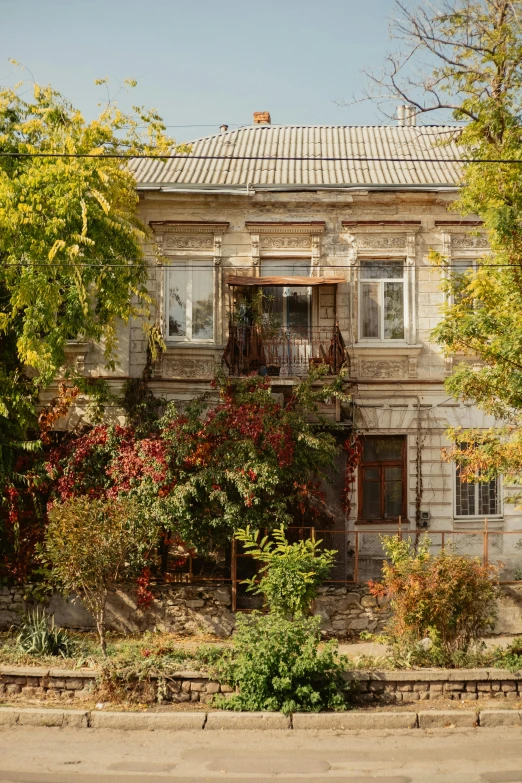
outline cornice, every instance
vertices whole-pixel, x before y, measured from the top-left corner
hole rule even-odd
[[[260,222],[254,221],[246,221],[245,225],[248,231],[252,234],[260,235],[265,234],[305,234],[309,235],[314,234],[322,234],[325,230],[325,221],[298,222],[284,221],[275,221],[271,222],[265,221]]]
[[[187,234],[223,234],[229,229],[230,222],[211,222],[189,221],[150,221],[149,224],[154,232],[166,234],[172,233]]]

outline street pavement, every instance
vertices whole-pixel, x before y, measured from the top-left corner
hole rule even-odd
[[[473,783],[522,783],[522,729],[506,727],[495,729],[452,729],[374,732],[289,731],[134,731],[28,727],[0,728],[0,783],[126,783],[131,780],[146,783],[215,783],[219,781],[255,781],[259,783],[282,781],[325,783]]]

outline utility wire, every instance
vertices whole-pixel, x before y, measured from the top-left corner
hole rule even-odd
[[[6,262],[0,266],[27,268],[32,267],[67,268],[71,266],[85,268],[125,268],[130,269],[135,268],[137,264],[125,263],[114,263],[102,260],[95,263],[58,262],[30,261]],[[392,264],[396,266],[400,264],[405,268],[411,268],[434,271],[438,269],[444,270],[454,268],[462,269],[462,263],[454,263],[445,264],[439,267],[419,264],[411,265],[401,261],[388,258],[383,259],[376,257],[368,260],[368,264]],[[187,263],[182,259],[173,258],[171,263],[147,263],[145,268],[153,270],[159,268],[170,269],[177,267],[206,270],[215,268],[216,264],[193,264]],[[332,271],[346,269],[369,269],[367,264],[338,264],[334,266],[322,267]],[[480,263],[477,268],[505,268],[522,269],[522,264],[493,264]],[[252,265],[222,266],[227,273],[239,270],[252,270]],[[293,266],[281,264],[278,268],[282,271],[295,268]],[[473,268],[472,263],[475,259],[470,259],[469,269]],[[279,276],[291,277],[292,276],[283,274]],[[459,259],[460,262],[468,259]],[[308,260],[304,258],[299,260]]]
[[[67,158],[145,160],[181,160],[185,161],[202,160],[245,161],[278,161],[355,162],[385,162],[408,163],[445,163],[468,164],[477,163],[522,165],[522,159],[484,159],[462,158],[443,158],[379,157],[355,156],[342,157],[334,156],[250,156],[229,155],[163,154],[130,154],[126,155],[113,153],[50,153],[0,152],[0,157],[15,158]]]

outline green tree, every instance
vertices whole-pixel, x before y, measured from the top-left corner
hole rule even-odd
[[[0,416],[16,420],[23,428],[35,420],[30,415],[34,396],[54,379],[65,358],[64,349],[69,339],[94,340],[103,344],[107,364],[113,364],[117,322],[139,314],[148,317],[148,299],[145,286],[147,271],[143,251],[146,230],[138,218],[135,182],[131,166],[122,165],[121,156],[129,158],[137,154],[165,155],[174,144],[164,133],[164,126],[158,113],[135,106],[132,114],[124,113],[111,99],[96,119],[89,121],[53,87],[32,84],[32,98],[28,83],[17,87],[0,89]],[[19,399],[12,388],[23,389],[23,399]]]
[[[157,543],[158,529],[153,523],[149,523],[139,514],[135,502],[127,498],[104,500],[85,496],[71,499],[62,504],[56,504],[49,513],[49,523],[45,533],[44,560],[50,564],[52,575],[66,595],[77,593],[96,619],[102,652],[106,656],[106,605],[108,592],[127,578],[137,575],[146,563],[151,549]]]
[[[0,88],[0,559],[22,575],[23,568],[12,564],[32,549],[35,529],[44,518],[35,500],[35,477],[38,472],[29,454],[39,450],[36,405],[40,392],[50,384],[64,365],[67,340],[97,341],[103,348],[108,367],[113,365],[117,322],[141,315],[153,345],[159,334],[151,322],[146,287],[147,269],[142,245],[148,234],[138,217],[135,179],[125,159],[141,153],[160,155],[172,150],[173,143],[167,136],[159,114],[135,106],[131,113],[123,112],[111,98],[96,118],[88,122],[70,102],[52,87],[24,82],[14,88]],[[64,372],[85,392],[94,394],[92,385],[69,368]],[[136,83],[128,80],[127,87],[132,88]]]
[[[465,476],[472,480],[480,473],[482,479],[503,473],[512,481],[520,481],[522,474],[522,438],[520,417],[522,410],[522,79],[522,0],[449,0],[415,8],[397,2],[399,15],[392,32],[400,42],[400,53],[389,57],[385,73],[372,79],[382,99],[391,98],[409,103],[416,115],[441,112],[464,124],[449,134],[447,141],[456,140],[467,163],[463,165],[460,196],[449,208],[464,215],[479,216],[487,233],[491,251],[481,259],[476,267],[458,275],[445,258],[433,254],[433,261],[446,269],[445,289],[449,299],[434,335],[446,354],[467,356],[446,383],[451,395],[474,403],[485,412],[504,419],[507,426],[485,432],[452,430],[449,434],[455,444],[445,455],[461,464]],[[459,444],[468,444],[462,452]]]

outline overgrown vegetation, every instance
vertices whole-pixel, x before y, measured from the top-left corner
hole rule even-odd
[[[320,618],[308,616],[317,586],[326,578],[332,565],[334,551],[319,552],[320,542],[297,542],[289,545],[282,529],[275,531],[273,542],[267,536],[259,541],[259,532],[246,529],[238,532],[238,538],[255,558],[264,562],[259,583],[248,580],[250,590],[264,593],[268,604],[268,614],[254,612],[248,616],[238,616],[236,630],[231,647],[226,650],[215,666],[215,677],[239,691],[227,697],[217,697],[215,703],[223,709],[236,710],[280,710],[285,713],[346,708],[346,684],[342,676],[347,660],[337,655],[337,642],[329,642],[320,647]]]
[[[398,661],[405,660],[410,664],[422,664],[428,660],[437,665],[455,665],[458,660],[473,653],[478,647],[481,637],[493,627],[496,614],[496,600],[498,593],[496,582],[497,573],[493,566],[481,564],[479,560],[445,551],[435,555],[429,553],[430,542],[427,536],[420,540],[417,547],[411,539],[401,540],[398,536],[382,537],[383,547],[391,562],[384,564],[382,583],[370,583],[372,594],[388,600],[392,613],[386,632],[386,639],[392,648],[394,656]]]
[[[263,564],[256,576],[244,581],[249,591],[265,597],[266,603],[272,612],[287,617],[297,617],[309,613],[311,603],[316,596],[317,588],[327,577],[335,561],[336,550],[321,550],[322,541],[307,539],[292,544],[288,543],[283,526],[260,539],[259,533],[248,528],[236,531],[236,538],[243,546],[246,553]]]
[[[47,464],[48,478],[52,481],[56,502],[83,495],[100,498],[130,497],[135,501],[138,514],[157,524],[172,539],[205,553],[230,541],[235,531],[246,525],[271,529],[310,517],[320,518],[325,503],[319,482],[327,479],[339,446],[330,430],[313,428],[309,420],[310,415],[316,413],[320,402],[342,395],[342,381],[316,386],[323,376],[323,370],[317,370],[292,389],[292,393],[285,406],[274,400],[269,381],[258,376],[215,379],[215,394],[194,400],[181,412],[171,403],[162,417],[151,421],[147,430],[130,427],[101,425],[51,452]]]
[[[320,618],[297,616],[290,620],[275,611],[265,615],[254,613],[248,616],[238,618],[232,649],[226,651],[215,667],[216,678],[239,690],[227,697],[217,697],[213,702],[222,709],[254,711],[311,712],[346,709],[346,684],[342,676],[346,660],[337,656],[337,646],[335,642],[328,642],[320,649]]]

